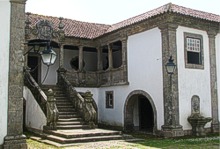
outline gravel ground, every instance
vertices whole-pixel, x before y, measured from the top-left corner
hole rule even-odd
[[[78,144],[75,146],[67,147],[64,149],[138,149],[142,148],[147,149],[156,149],[158,148],[144,146],[140,145],[139,147],[136,146],[138,145],[130,142],[120,141],[102,141],[100,142],[88,143]]]

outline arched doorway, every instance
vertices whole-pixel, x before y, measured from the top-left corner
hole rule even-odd
[[[156,109],[152,99],[149,94],[143,91],[137,90],[132,92],[128,95],[128,96],[125,103],[124,112],[124,127],[125,131],[142,131],[150,133],[154,133],[157,128],[156,124]]]

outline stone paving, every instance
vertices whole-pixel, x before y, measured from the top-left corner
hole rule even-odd
[[[85,143],[69,144],[69,146],[63,147],[59,147],[58,148],[67,149],[158,149],[158,148],[146,146],[141,145],[137,145],[137,143],[129,142],[127,142],[123,140],[114,140],[112,141],[103,141],[95,142]],[[49,147],[41,143],[41,145],[36,146],[30,145],[29,144],[28,149],[57,149],[57,148],[57,147],[51,146]]]

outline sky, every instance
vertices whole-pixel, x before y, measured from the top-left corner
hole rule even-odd
[[[190,8],[220,15],[220,0],[27,0],[26,5],[26,12],[29,12],[37,14],[50,16],[61,17],[87,22],[99,23],[106,24],[114,24],[129,18],[146,12],[150,10],[154,9],[171,2],[171,3]]]

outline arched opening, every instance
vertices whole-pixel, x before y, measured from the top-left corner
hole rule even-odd
[[[139,95],[138,98],[138,108],[139,124],[138,129],[141,131],[153,132],[154,123],[154,119],[153,110],[151,105],[149,101],[145,96],[141,95]]]
[[[146,92],[142,91],[132,91],[127,98],[125,105],[124,112],[124,127],[125,131],[143,131],[149,133],[154,133],[157,127],[156,124],[156,109],[153,102],[152,98]]]

